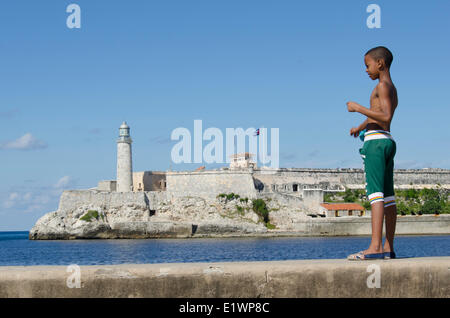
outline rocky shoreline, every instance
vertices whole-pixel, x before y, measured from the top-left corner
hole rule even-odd
[[[210,236],[258,234],[266,233],[268,230],[261,218],[252,209],[252,200],[229,199],[220,197],[213,200],[208,200],[198,197],[171,197],[164,192],[154,193],[108,193],[90,190],[72,190],[62,193],[58,210],[47,214],[40,218],[30,231],[29,238],[33,240],[63,239],[128,238],[184,238],[196,236]]]

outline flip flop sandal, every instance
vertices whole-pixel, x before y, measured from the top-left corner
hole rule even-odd
[[[353,254],[350,255],[346,258],[349,260],[362,260],[364,258],[363,251],[360,251],[360,252]]]
[[[389,252],[384,252],[384,258],[387,259],[395,259],[396,257],[396,256],[395,252],[391,252],[393,251]]]
[[[367,260],[380,259],[384,259],[385,257],[385,253],[380,253],[364,254],[363,251],[360,251],[360,252],[353,254],[350,255],[346,258],[349,260]]]

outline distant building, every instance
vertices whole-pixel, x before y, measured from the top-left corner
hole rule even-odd
[[[166,191],[166,172],[158,171],[143,171],[141,172],[133,172],[133,192],[148,191]]]
[[[353,216],[365,216],[365,211],[364,207],[359,204],[355,203],[321,203],[321,212],[327,217]]]
[[[244,153],[234,154],[230,156],[231,160],[230,165],[230,169],[253,168],[254,169],[258,168],[257,167],[256,162],[252,161],[251,159],[254,155],[247,152]]]
[[[116,180],[103,180],[98,182],[97,190],[102,191],[111,192],[115,192],[116,190],[117,185]]]

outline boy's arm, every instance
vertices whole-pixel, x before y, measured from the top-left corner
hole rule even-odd
[[[358,112],[368,117],[378,121],[389,123],[392,118],[392,102],[390,96],[390,91],[388,85],[384,83],[380,83],[378,86],[378,93],[380,104],[381,111],[376,111],[368,109],[361,105],[357,103],[353,102],[348,102],[347,104],[349,112]]]
[[[362,131],[366,127],[368,123],[368,119],[366,119],[360,126],[359,125],[357,129],[360,131]]]
[[[362,124],[357,127],[355,127],[351,128],[350,132],[350,136],[351,135],[356,138],[358,137],[360,132],[365,128],[368,122],[368,119],[366,119]]]

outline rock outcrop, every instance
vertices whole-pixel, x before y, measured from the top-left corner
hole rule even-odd
[[[69,190],[62,193],[58,210],[42,216],[30,231],[29,238],[37,240],[60,239],[149,238],[177,238],[198,237],[239,236],[265,234],[269,231],[261,216],[253,211],[251,199],[236,197],[228,198],[224,196],[211,199],[188,196],[183,197],[173,196],[163,191],[117,193],[119,192],[103,192],[95,190]],[[277,229],[289,229],[290,224],[296,219],[305,217],[304,213],[279,203],[271,198],[267,198],[267,209],[274,212],[270,220],[272,226],[277,226]]]

